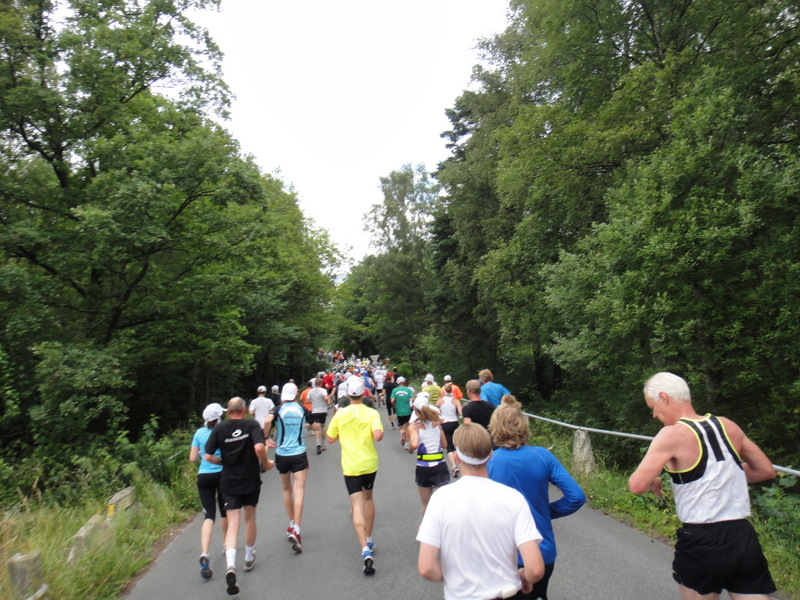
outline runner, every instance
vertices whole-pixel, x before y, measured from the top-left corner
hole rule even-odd
[[[261,483],[260,474],[273,467],[274,463],[268,459],[262,430],[256,421],[246,418],[247,412],[245,401],[239,397],[234,397],[228,403],[227,410],[229,419],[221,422],[212,430],[205,447],[204,459],[214,464],[222,464],[221,486],[229,523],[225,541],[227,568],[226,576],[227,594],[234,595],[239,593],[235,566],[237,541],[243,511],[245,527],[245,549],[244,572],[253,570],[256,556],[255,545],[257,533],[256,508],[259,499]],[[221,450],[221,458],[215,456],[216,450]]]
[[[407,427],[409,438],[409,452],[416,452],[416,464],[415,479],[422,504],[423,517],[432,494],[440,487],[450,482],[450,475],[443,451],[446,444],[445,435],[442,426],[441,415],[438,410],[429,404],[429,398],[427,392],[420,392],[414,400],[413,407],[417,419]]]
[[[361,547],[364,575],[371,575],[375,573],[373,553],[376,547],[372,537],[375,515],[375,508],[373,498],[373,489],[378,467],[378,455],[374,443],[383,439],[383,429],[380,417],[377,411],[364,405],[362,401],[364,390],[363,379],[355,377],[346,382],[350,404],[339,409],[332,419],[328,432],[327,442],[332,444],[340,439],[342,445],[341,452],[341,461],[343,473],[351,504],[353,526]]]
[[[400,442],[407,450],[406,428],[412,412],[411,405],[413,398],[413,390],[405,385],[406,381],[404,377],[400,376],[396,378],[397,385],[392,392],[390,400],[397,418],[397,423],[400,430]]]
[[[206,443],[211,432],[218,422],[225,411],[219,403],[212,403],[207,406],[203,412],[204,426],[197,430],[191,443],[189,460],[193,463],[200,459],[200,463],[197,477],[197,486],[204,514],[204,519],[201,529],[201,553],[199,561],[201,569],[201,577],[205,579],[211,578],[213,573],[210,566],[209,557],[210,546],[216,514],[216,507],[219,506],[221,528],[223,541],[226,535],[228,523],[220,486],[222,466],[206,461],[203,455]],[[221,458],[221,453],[217,449],[216,456]]]
[[[485,428],[475,424],[463,424],[455,433],[456,456],[464,475],[458,482],[445,486],[432,496],[416,538],[419,542],[418,571],[421,576],[432,581],[444,581],[445,599],[473,599],[520,598],[520,592],[528,592],[544,573],[544,567],[538,543],[542,538],[536,527],[528,505],[520,492],[489,479],[486,464],[492,453],[492,440]],[[517,567],[517,552],[522,556],[523,569]]]
[[[318,456],[322,451],[327,449],[325,442],[325,427],[330,399],[323,386],[322,379],[317,378],[314,383],[314,387],[309,393],[308,398],[311,403],[311,407],[310,420],[316,443],[316,452]]]
[[[650,378],[644,385],[644,399],[653,416],[665,425],[651,443],[642,461],[629,479],[629,488],[635,495],[651,491],[662,497],[660,472],[666,470],[671,479],[677,513],[683,525],[678,529],[673,566],[673,577],[678,584],[681,599],[717,598],[724,588],[731,597],[768,600],[776,588],[756,533],[748,519],[751,513],[748,484],[775,478],[776,473],[771,461],[737,424],[726,418],[709,415],[701,416],[693,408],[689,386],[682,377],[663,371]]]
[[[489,429],[496,448],[488,464],[488,474],[491,479],[520,491],[528,503],[539,531],[544,537],[539,546],[544,561],[545,571],[543,578],[535,584],[532,592],[524,598],[531,600],[539,598],[546,600],[549,580],[552,574],[557,553],[553,529],[551,520],[573,514],[585,503],[586,497],[578,484],[556,458],[544,447],[526,445],[530,437],[529,420],[519,407],[504,400],[492,414]],[[549,492],[551,484],[560,490],[562,497],[550,503]],[[518,556],[518,566],[522,566],[521,557]],[[504,398],[514,398],[507,394]]]
[[[396,386],[394,373],[386,370],[384,380],[384,399],[391,428],[395,429],[395,416],[393,404],[391,401],[391,395]]]
[[[270,411],[274,408],[275,404],[273,403],[272,399],[267,397],[267,388],[262,385],[257,388],[257,397],[250,401],[249,414],[253,416],[263,430],[265,420]]]
[[[464,396],[462,391],[459,386],[452,382],[452,378],[449,374],[444,376],[444,385],[442,386],[441,395],[445,395],[446,394],[451,395],[457,400],[461,401]],[[445,388],[447,388],[448,392],[445,392]]]
[[[460,471],[451,453],[455,451],[452,439],[455,431],[459,425],[459,419],[462,415],[462,405],[460,399],[455,397],[454,390],[458,387],[451,383],[446,383],[442,388],[442,394],[437,404],[442,416],[442,429],[444,433],[446,441],[446,445],[445,450],[448,467],[451,471],[452,478],[456,478],[460,475]]]
[[[304,410],[296,401],[298,390],[294,383],[286,383],[281,392],[281,404],[273,409],[266,420],[265,434],[268,435],[272,424],[276,423],[276,436],[275,463],[281,478],[283,490],[283,502],[289,521],[287,537],[296,553],[302,552],[301,537],[301,527],[304,502],[304,494],[307,472],[309,467],[303,433],[303,427],[305,420]]]

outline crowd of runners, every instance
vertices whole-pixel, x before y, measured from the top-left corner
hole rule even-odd
[[[461,388],[446,374],[440,384],[429,372],[416,387],[387,362],[345,357],[338,351],[330,355],[331,367],[299,386],[293,380],[270,390],[261,385],[248,408],[242,398],[231,398],[225,407],[211,403],[203,413],[204,424],[192,440],[190,460],[199,461],[198,488],[205,516],[201,531],[200,576],[212,578],[209,547],[218,510],[225,544],[227,593],[238,594],[236,542],[242,519],[245,527],[244,571],[253,570],[256,558],[256,508],[263,473],[275,467],[281,479],[287,522],[286,536],[294,553],[302,553],[302,520],[309,446],[319,455],[335,442],[341,444],[341,467],[350,502],[352,524],[360,549],[360,567],[367,576],[375,573],[373,528],[376,510],[372,494],[379,463],[375,444],[384,438],[380,410],[386,410],[390,429],[397,429],[399,444],[415,458],[414,482],[420,494],[422,519],[417,538],[420,545],[418,572],[427,579],[444,582],[445,598],[483,600],[499,598],[547,599],[548,582],[554,570],[556,547],[551,520],[575,513],[587,499],[577,482],[546,448],[529,445],[529,421],[516,398],[485,369]],[[651,450],[630,480],[633,493],[660,492],[660,469],[692,474],[693,479],[672,475],[680,515],[685,495],[695,503],[689,512],[704,518],[707,511],[693,496],[706,494],[705,473],[675,469],[709,453],[702,444],[695,450],[679,424],[702,431],[733,432],[728,454],[717,460],[728,460],[722,487],[714,502],[732,505],[724,514],[740,521],[750,514],[746,483],[770,477],[771,462],[732,422],[699,417],[692,411],[688,390],[663,374],[647,382],[644,399],[675,440],[673,454]],[[683,598],[716,597],[723,587],[736,594],[741,588],[768,595],[775,588],[751,528],[701,532],[725,550],[744,545],[747,565],[757,571],[732,582],[722,576],[700,580],[697,571],[714,574],[722,568],[682,547],[676,553],[676,577]],[[560,489],[561,497],[551,502],[549,486]],[[735,537],[747,533],[747,541],[736,542]],[[274,449],[274,462],[268,458],[268,449]],[[717,523],[714,515],[703,523]]]

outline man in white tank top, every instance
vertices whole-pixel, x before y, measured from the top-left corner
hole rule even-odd
[[[700,598],[717,599],[724,588],[734,600],[742,598],[767,600],[776,589],[753,528],[746,519],[750,514],[750,504],[747,484],[774,478],[776,474],[771,462],[762,450],[744,434],[740,427],[728,419],[709,415],[701,416],[694,411],[687,383],[676,374],[661,372],[649,379],[644,386],[645,400],[653,415],[665,425],[652,442],[644,458],[629,480],[629,489],[637,495],[650,491],[662,497],[660,472],[665,469],[671,478],[678,516],[684,524],[678,529],[672,575],[680,586],[680,599],[685,600]]]

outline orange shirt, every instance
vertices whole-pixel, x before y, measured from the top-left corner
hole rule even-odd
[[[312,410],[312,406],[311,402],[308,398],[308,395],[312,388],[309,386],[302,391],[300,396],[301,402],[305,409],[306,409],[310,412]]]

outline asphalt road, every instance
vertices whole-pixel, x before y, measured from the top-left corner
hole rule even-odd
[[[413,480],[414,460],[400,446],[398,433],[388,428],[385,409],[381,409],[386,430],[384,440],[378,443],[380,462],[374,493],[377,514],[374,534],[376,575],[363,576],[360,549],[351,524],[348,498],[340,468],[338,443],[317,457],[313,449],[313,438],[307,437],[311,451],[302,528],[303,553],[295,555],[285,537],[287,519],[283,508],[279,476],[275,470],[264,474],[258,517],[257,559],[254,570],[245,574],[241,568],[244,552],[241,531],[237,559],[240,600],[262,600],[266,598],[288,598],[324,600],[349,600],[353,598],[433,600],[443,599],[442,584],[425,581],[416,573],[417,544],[415,537],[421,517],[421,503]],[[585,506],[574,515],[554,522],[559,555],[550,585],[550,600],[608,600],[677,599],[678,589],[671,577],[672,548]],[[225,565],[219,528],[215,529],[212,544],[213,579],[202,580],[198,563],[201,514],[181,530],[123,598],[130,600],[198,600],[226,598]]]

